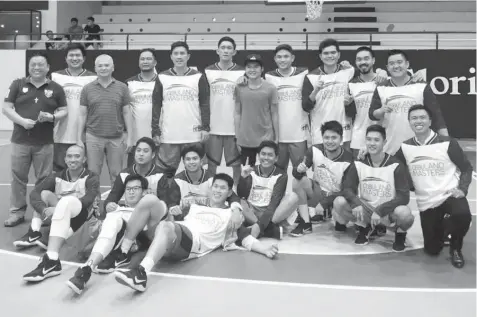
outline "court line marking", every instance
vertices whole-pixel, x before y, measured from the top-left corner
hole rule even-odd
[[[220,282],[269,286],[293,287],[298,288],[327,289],[342,290],[355,291],[359,290],[364,291],[374,291],[401,292],[424,293],[476,293],[477,289],[473,288],[452,289],[438,288],[410,288],[388,287],[350,286],[352,285],[337,285],[290,282],[270,281],[265,281],[249,279],[226,278],[220,277],[210,277],[204,276],[169,273],[149,272],[148,275],[151,276],[174,278],[190,280],[196,280],[212,282]],[[39,256],[36,256],[0,249],[0,254],[8,255],[38,261]],[[84,263],[79,263],[67,261],[60,261],[64,264],[75,267],[81,267]],[[125,269],[118,269],[121,271],[128,271]]]

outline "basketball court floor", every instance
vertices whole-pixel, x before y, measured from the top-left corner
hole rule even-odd
[[[272,261],[260,255],[241,251],[216,251],[202,258],[178,264],[159,263],[150,275],[146,293],[138,294],[116,282],[113,276],[94,274],[81,296],[76,295],[64,284],[74,273],[80,262],[77,250],[69,243],[59,255],[63,261],[63,273],[38,284],[26,284],[21,277],[34,268],[43,254],[39,248],[17,251],[11,243],[27,231],[32,213],[29,209],[27,222],[15,228],[0,227],[0,286],[2,311],[21,316],[31,315],[44,317],[110,316],[149,315],[202,317],[211,316],[291,316],[295,314],[322,314],[326,316],[367,316],[371,314],[383,314],[387,317],[401,316],[476,317],[476,185],[474,180],[468,196],[474,218],[473,224],[466,238],[463,251],[467,265],[459,271],[450,264],[447,247],[438,258],[430,258],[422,252],[423,241],[415,201],[411,200],[411,207],[417,216],[415,224],[408,234],[408,249],[402,253],[392,253],[391,248],[393,237],[391,233],[364,246],[354,246],[354,229],[345,234],[335,234],[330,223],[314,226],[314,233],[301,238],[286,237],[279,242],[280,254]],[[2,220],[7,214],[9,205],[10,175],[10,147],[6,136],[0,143],[0,158],[2,165],[0,172],[0,205],[3,212]],[[104,167],[102,178],[102,192],[109,190],[108,177]],[[144,253],[140,252],[133,259],[133,264],[139,263]],[[471,160],[475,165],[475,153],[469,153]],[[32,172],[29,183],[35,182]],[[224,166],[221,171],[229,171]]]

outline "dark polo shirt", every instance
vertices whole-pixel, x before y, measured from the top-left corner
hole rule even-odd
[[[37,121],[40,111],[47,112],[53,114],[55,110],[61,107],[66,107],[67,104],[64,90],[60,85],[53,81],[49,80],[44,84],[37,88],[30,81],[30,77],[15,79],[10,87],[7,95],[4,101],[13,103],[15,110],[21,117]],[[20,125],[14,123],[14,127],[11,139],[11,143],[34,145],[53,144],[53,138],[54,122],[37,122],[32,129],[27,130]]]
[[[129,90],[126,84],[115,79],[113,81],[105,88],[96,80],[84,86],[81,93],[80,101],[80,105],[87,107],[86,128],[86,132],[98,137],[109,138],[120,138],[125,130],[125,125],[123,113],[123,107],[128,106],[131,102]]]

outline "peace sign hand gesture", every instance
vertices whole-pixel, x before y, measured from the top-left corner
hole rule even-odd
[[[241,166],[241,176],[244,178],[248,177],[252,172],[254,168],[249,165],[249,160],[248,156],[245,163],[246,164]]]

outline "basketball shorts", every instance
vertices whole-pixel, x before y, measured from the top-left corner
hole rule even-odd
[[[339,196],[339,193],[333,193],[322,190],[320,186],[316,181],[312,180],[311,179],[312,184],[312,188],[313,196],[308,198],[308,206],[314,208],[320,203],[324,210],[330,209],[333,207],[333,203],[335,199]]]
[[[263,214],[265,210],[265,207],[258,207],[251,204],[250,202],[242,200],[242,208],[247,208],[254,213],[257,218],[260,219]],[[286,219],[285,219],[283,223],[279,224],[282,225],[286,226],[294,224],[296,219],[298,215],[297,211],[295,211]],[[271,220],[269,225],[272,224]],[[250,225],[252,224],[248,224],[246,225]]]
[[[200,247],[200,243],[198,239],[192,233],[187,226],[183,225],[178,222],[174,222],[174,227],[176,238],[173,242],[173,245],[170,251],[165,255],[165,259],[172,261],[181,261],[186,260],[192,257],[193,252],[197,252]]]
[[[206,146],[206,151],[208,160],[212,162],[218,166],[220,166],[222,159],[222,153],[224,153],[225,161],[227,167],[234,166],[239,166],[241,162],[240,161],[240,154],[237,147],[236,143],[235,136],[225,135],[216,135],[210,134]]]
[[[195,145],[203,146],[201,142],[192,142],[194,143],[172,144],[166,143],[162,143],[159,147],[158,152],[156,158],[156,165],[164,169],[168,170],[172,170],[176,171],[180,163],[181,159],[181,152],[183,148],[188,146]]]
[[[306,140],[301,142],[289,143],[279,143],[279,149],[278,160],[276,165],[286,171],[288,167],[288,162],[291,160],[293,167],[297,166],[302,162],[306,152],[307,148],[307,144]]]

